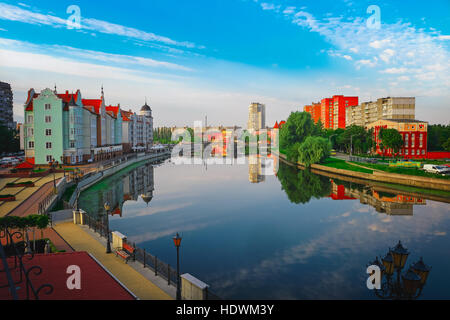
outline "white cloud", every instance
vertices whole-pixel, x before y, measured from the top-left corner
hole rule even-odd
[[[393,74],[402,74],[408,71],[408,69],[404,68],[388,68],[390,69],[386,69],[382,71],[382,73]]]
[[[438,36],[438,39],[441,40],[450,40],[450,35],[442,35]]]
[[[82,17],[81,22],[82,29],[108,34],[112,34],[145,41],[151,41],[163,43],[169,45],[179,46],[189,48],[205,48],[202,46],[197,46],[193,43],[187,41],[183,42],[176,41],[172,39],[149,32],[104,21],[91,18]],[[31,24],[51,26],[55,28],[64,28],[67,24],[67,20],[52,15],[39,13],[8,4],[0,3],[0,19],[12,21],[16,21]]]

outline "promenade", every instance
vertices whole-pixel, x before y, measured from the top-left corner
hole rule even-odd
[[[122,283],[141,300],[173,300],[176,293],[175,287],[166,285],[168,284],[160,278],[154,276],[152,272],[148,269],[144,269],[138,262],[131,261],[127,264],[113,253],[107,255],[105,244],[101,242],[102,239],[88,228],[76,225],[72,222],[63,222],[53,227],[70,245],[76,251],[85,251],[90,253],[118,279]]]

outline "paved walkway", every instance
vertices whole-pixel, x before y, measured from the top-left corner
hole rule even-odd
[[[173,300],[175,290],[173,287],[168,290],[169,294],[149,280],[145,273],[146,272],[150,273],[148,268],[145,272],[140,272],[133,264],[137,264],[137,262],[127,264],[120,258],[116,257],[113,253],[109,254],[105,253],[105,246],[98,241],[88,228],[73,224],[73,222],[64,222],[53,227],[76,251],[86,251],[90,253],[120,281],[140,299],[145,300]]]
[[[27,188],[23,187],[17,188],[4,188],[0,190],[0,194],[12,194],[16,195],[16,201],[6,202],[0,202],[0,217],[4,216],[8,214],[11,215],[24,216],[30,214],[38,214],[38,203],[45,198],[45,196],[53,189],[53,174],[50,174],[44,177],[34,178],[21,178],[15,182],[33,181],[36,186]],[[56,182],[63,177],[64,173],[55,173]],[[0,181],[3,185],[3,177]],[[12,211],[16,211],[14,215]]]

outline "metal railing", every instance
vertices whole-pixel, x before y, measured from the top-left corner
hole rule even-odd
[[[177,286],[177,270],[171,266],[150,253],[144,249],[137,247],[135,243],[130,241],[124,240],[126,244],[134,248],[134,253],[131,258],[134,261],[140,262],[144,268],[147,268],[154,272],[155,276],[158,276],[166,280],[168,285]],[[104,222],[105,218],[101,217],[96,219],[90,216],[86,213],[82,211],[82,216],[83,224],[89,227],[89,228],[97,233],[106,240],[108,229]],[[207,300],[222,300],[208,289],[207,296]]]
[[[30,300],[32,299],[39,300],[39,296],[42,290],[47,295],[53,294],[53,286],[49,284],[43,284],[36,288],[30,278],[30,275],[37,276],[42,275],[43,269],[37,265],[31,265],[34,257],[34,253],[28,239],[25,239],[23,233],[18,231],[11,232],[7,229],[3,230],[0,230],[0,239],[5,238],[5,247],[0,240],[0,259],[3,266],[0,270],[0,279],[6,279],[6,283],[0,282],[0,290],[3,289],[8,288],[12,300],[16,300],[23,299]],[[25,285],[25,296],[19,295],[18,288],[23,288]],[[15,242],[14,240],[22,240],[18,242]],[[4,272],[5,277],[1,276]],[[22,244],[19,246],[19,242]]]

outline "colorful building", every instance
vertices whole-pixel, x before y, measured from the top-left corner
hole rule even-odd
[[[34,164],[47,164],[51,161],[68,164],[76,164],[112,158],[123,153],[123,145],[129,144],[131,150],[137,151],[138,147],[143,150],[147,150],[153,145],[153,120],[150,108],[146,103],[142,108],[139,116],[134,113],[127,113],[120,109],[120,105],[114,106],[106,106],[103,91],[99,99],[83,99],[79,89],[74,93],[57,93],[56,89],[52,90],[47,88],[38,93],[30,89],[24,106],[25,114],[25,120],[21,134],[26,160]]]
[[[324,128],[327,129],[333,128],[334,118],[334,114],[333,110],[334,110],[333,106],[334,106],[332,98],[325,98],[321,100],[321,121],[323,125]]]
[[[332,128],[336,130],[336,129],[340,128],[345,129],[346,127],[346,112],[347,108],[359,105],[359,98],[356,96],[352,97],[340,95],[336,95],[332,97],[333,101],[333,124]]]
[[[400,156],[404,158],[427,158],[427,122],[417,120],[405,119],[388,119],[386,120],[379,120],[367,126],[366,129],[374,129],[374,139],[376,143],[376,152],[382,156],[383,152],[380,148],[381,139],[379,137],[379,133],[381,129],[396,129],[402,136],[404,143],[398,154],[394,154],[392,149],[385,150],[384,156]]]

